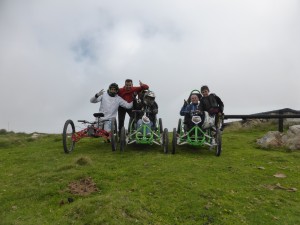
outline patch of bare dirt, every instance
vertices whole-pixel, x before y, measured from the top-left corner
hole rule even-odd
[[[99,191],[99,190],[94,182],[91,177],[87,177],[87,178],[80,179],[79,181],[75,181],[71,182],[68,184],[68,188],[71,193],[76,195],[85,196],[95,192]]]

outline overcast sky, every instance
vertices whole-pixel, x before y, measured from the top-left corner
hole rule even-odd
[[[0,128],[20,132],[36,132],[61,133],[64,123],[68,118],[76,121],[80,119],[93,120],[92,114],[98,111],[100,105],[89,103],[90,98],[101,89],[107,89],[110,83],[115,82],[122,86],[127,78],[133,79],[135,86],[139,84],[139,80],[149,85],[156,94],[156,99],[159,105],[159,116],[170,132],[177,125],[180,107],[191,91],[207,84],[211,91],[221,97],[225,105],[225,114],[248,114],[286,108],[300,110],[300,0],[153,0],[149,1],[133,0],[26,0],[0,0]]]

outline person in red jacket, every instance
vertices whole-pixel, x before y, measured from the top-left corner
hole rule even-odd
[[[149,89],[149,86],[139,81],[140,86],[138,87],[134,87],[131,79],[127,79],[126,78],[124,87],[120,88],[118,94],[119,96],[129,103],[133,102],[134,99],[137,94],[144,90]],[[133,109],[127,109],[120,106],[118,109],[118,124],[119,132],[124,125],[124,123],[126,114],[127,112],[131,119],[133,117],[132,110]]]

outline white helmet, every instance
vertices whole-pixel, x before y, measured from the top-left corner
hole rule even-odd
[[[145,97],[148,96],[154,98],[156,97],[154,92],[152,91],[148,91],[145,93]]]
[[[144,96],[144,103],[147,105],[152,105],[154,102],[155,101],[155,97],[156,97],[154,92],[152,91],[147,91]]]

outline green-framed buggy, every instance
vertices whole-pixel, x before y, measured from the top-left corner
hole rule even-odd
[[[125,127],[122,127],[120,131],[120,150],[124,152],[126,145],[135,144],[142,144],[151,145],[155,144],[163,147],[164,154],[168,152],[169,137],[168,136],[168,128],[163,129],[162,119],[160,117],[151,127],[149,118],[146,115],[146,110],[133,110],[134,116],[129,123],[129,129],[126,135]],[[144,116],[142,118],[142,124],[138,127],[137,123],[138,121],[136,114],[140,112],[144,113]]]
[[[215,155],[220,156],[222,149],[222,133],[221,129],[223,122],[222,116],[217,115],[211,116],[206,112],[202,113],[199,111],[191,112],[191,121],[194,125],[192,127],[188,128],[185,121],[180,118],[178,122],[177,130],[176,128],[173,129],[172,140],[172,154],[175,154],[177,144],[178,145],[189,145],[202,147],[205,146],[209,146],[210,151],[211,150],[215,149]],[[199,91],[193,90],[190,95],[190,96],[195,93],[201,95]],[[217,121],[215,124],[215,120]]]

